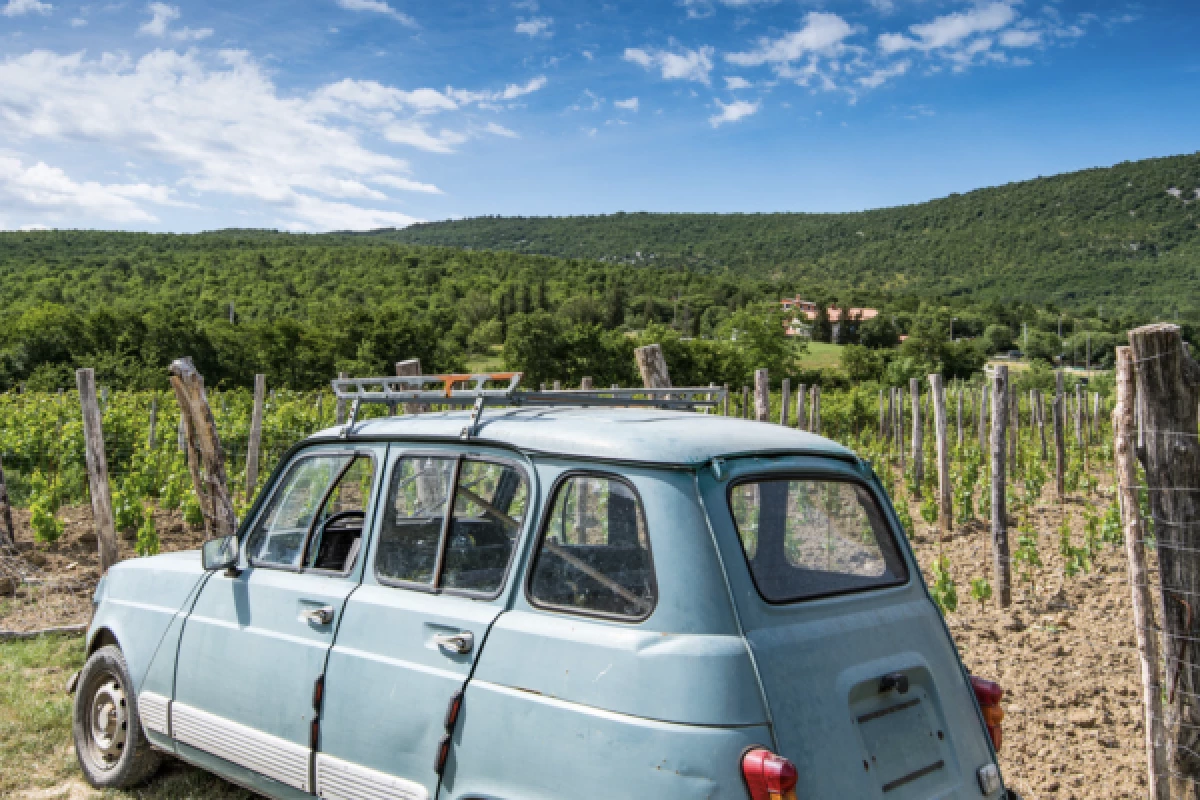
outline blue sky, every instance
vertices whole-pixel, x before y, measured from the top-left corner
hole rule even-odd
[[[1087,167],[1200,149],[1200,7],[1191,2],[963,0],[692,0],[631,2],[340,0],[281,2],[68,2],[64,0],[0,0],[0,229],[55,227],[190,231],[230,226],[314,231],[381,227],[460,216],[593,214],[620,211],[840,211],[916,202],[953,192]]]

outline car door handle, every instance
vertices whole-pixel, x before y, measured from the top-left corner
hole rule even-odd
[[[452,634],[434,634],[433,641],[440,647],[448,649],[460,654],[467,654],[473,649],[474,641],[474,636],[471,632],[466,631]]]
[[[302,612],[301,617],[306,620],[315,624],[322,625],[328,625],[333,621],[334,615],[334,607],[329,605],[310,609],[308,609]]]

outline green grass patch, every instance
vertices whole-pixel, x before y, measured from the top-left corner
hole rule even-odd
[[[0,643],[0,797],[20,798],[29,793],[45,798],[90,795],[77,764],[71,736],[72,696],[64,691],[67,678],[84,663],[83,639],[75,636],[47,636],[31,640]],[[147,785],[132,791],[93,793],[98,797],[164,800],[171,798],[252,798],[250,794],[209,774],[171,759]]]
[[[835,344],[816,342],[808,342],[807,352],[799,357],[798,364],[805,369],[819,369],[834,368],[840,366],[841,351],[844,346]]]

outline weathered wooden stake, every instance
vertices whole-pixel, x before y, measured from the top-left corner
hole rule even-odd
[[[781,400],[780,425],[787,427],[789,422],[790,392],[790,378],[783,378],[781,384]]]
[[[722,402],[723,409],[722,414],[728,418],[730,410],[730,397],[729,386],[728,382],[723,384],[724,393],[723,404]]]
[[[236,532],[237,522],[227,484],[224,455],[206,394],[202,376],[198,373],[189,357],[174,360],[169,366],[170,378],[184,423],[194,486],[204,514],[206,534],[209,538],[228,536]]]
[[[12,518],[10,501],[3,468],[2,455],[0,453],[0,523],[3,523],[3,528],[0,532],[0,545],[13,545],[16,539],[15,530]]]
[[[988,418],[987,415],[989,388],[985,383],[981,388],[979,396],[979,410],[977,422],[979,447],[981,455],[987,451]]]
[[[1136,389],[1143,412],[1145,446],[1137,452],[1145,471],[1150,511],[1157,543],[1165,672],[1165,706],[1166,757],[1172,797],[1194,798],[1200,795],[1200,638],[1196,634],[1196,599],[1200,594],[1200,449],[1197,409],[1200,392],[1200,365],[1187,354],[1178,325],[1154,323],[1128,332],[1136,374]]]
[[[918,378],[910,378],[910,392],[912,407],[912,467],[916,497],[920,498],[923,493],[924,471],[924,452],[923,448],[924,438],[924,431],[921,410],[920,382]]]
[[[903,388],[898,387],[894,389],[896,396],[895,410],[896,416],[894,425],[900,459],[900,465],[902,473],[906,468],[905,438],[904,431],[904,392]]]
[[[258,481],[259,461],[266,390],[266,374],[256,374],[254,381],[253,408],[248,443],[245,480],[245,500],[248,504],[254,497]]]
[[[964,429],[963,412],[964,408],[963,397],[963,391],[961,387],[956,391],[956,418],[957,436],[956,445],[960,450],[963,446],[964,434]]]
[[[1065,421],[1064,410],[1063,375],[1061,371],[1056,373],[1056,392],[1052,407],[1053,427],[1056,460],[1055,465],[1056,497],[1058,502],[1062,503],[1065,498],[1065,480],[1066,458],[1064,425]]]
[[[948,534],[953,529],[952,488],[950,474],[949,451],[947,436],[947,426],[946,403],[942,377],[938,372],[928,375],[934,409],[939,498],[939,523],[943,534]]]
[[[742,418],[745,419],[750,419],[750,392],[749,387],[743,385],[742,390],[741,402]]]
[[[667,365],[663,351],[659,344],[650,344],[635,349],[635,358],[642,380],[644,388],[668,388],[672,386]]]
[[[347,422],[348,414],[347,401],[343,398],[339,397],[337,400],[335,410],[335,424],[339,426],[343,425]],[[338,380],[344,380],[348,378],[348,373],[344,372],[338,372]]]
[[[586,391],[593,389],[593,378],[590,376],[584,376],[581,380],[581,389]]]
[[[421,375],[421,364],[420,359],[408,359],[394,363],[397,378],[398,377],[413,377]],[[430,409],[430,404],[418,403],[404,403],[404,414],[410,414],[427,413]]]
[[[157,395],[151,397],[149,412],[149,418],[147,440],[147,450],[154,451],[157,446],[156,435],[158,410]]]
[[[885,390],[882,387],[878,392],[878,405],[879,439],[883,442],[887,437],[887,411],[884,400],[884,394]]]
[[[802,430],[807,430],[807,419],[805,410],[805,406],[807,395],[807,386],[802,383],[798,385],[796,395],[796,415],[797,427]]]
[[[1008,416],[1007,402],[1008,396],[1008,366],[998,364],[993,371],[991,449],[992,474],[991,479],[991,532],[994,570],[996,581],[996,594],[1002,608],[1011,605],[1011,577],[1005,491],[1006,428]]]
[[[1015,476],[1017,470],[1019,435],[1019,395],[1014,386],[1010,381],[1008,402],[1010,417],[1008,466],[1009,474]]]
[[[764,422],[769,421],[770,403],[769,378],[767,369],[756,369],[754,375],[754,402],[755,420]]]
[[[1037,407],[1037,421],[1041,447],[1041,459],[1044,464],[1048,459],[1047,441],[1045,425],[1045,411],[1044,396],[1040,390],[1035,390],[1035,394]]]
[[[1129,563],[1129,576],[1136,641],[1141,668],[1144,708],[1144,731],[1147,760],[1149,797],[1153,800],[1169,800],[1164,743],[1159,649],[1157,636],[1153,635],[1153,609],[1144,545],[1145,532],[1139,505],[1137,472],[1134,453],[1136,432],[1133,412],[1135,392],[1135,378],[1130,347],[1116,347],[1116,388],[1117,404],[1113,411],[1114,445],[1118,487],[1126,551]]]
[[[104,574],[119,558],[118,547],[108,474],[100,408],[97,401],[94,370],[90,368],[76,370],[76,375],[81,407],[85,440],[85,454],[88,473],[94,524],[98,545],[100,573]]]
[[[820,393],[820,386],[815,384],[812,388],[812,395],[810,429],[813,433],[820,434],[821,430]]]

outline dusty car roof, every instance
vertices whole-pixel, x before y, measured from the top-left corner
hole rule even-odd
[[[486,409],[473,440],[535,452],[608,460],[696,466],[717,458],[756,454],[798,453],[853,458],[852,451],[824,437],[774,424],[713,415],[642,408],[543,407]],[[459,410],[365,420],[356,424],[351,438],[457,439],[470,418],[470,412]],[[324,437],[340,435],[342,428],[333,428],[316,435]]]

